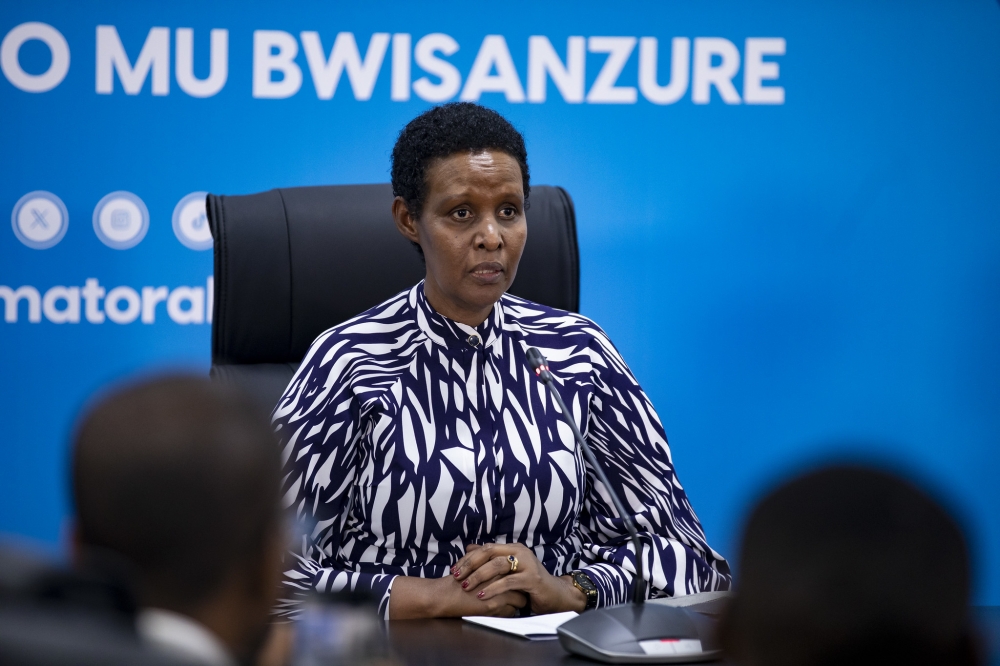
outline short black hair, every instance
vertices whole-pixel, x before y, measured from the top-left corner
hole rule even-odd
[[[175,609],[191,608],[210,595],[238,565],[259,563],[269,542],[280,531],[280,449],[267,417],[252,399],[233,389],[190,376],[172,376],[144,382],[111,393],[86,414],[78,428],[73,449],[72,479],[79,538],[83,546],[111,551],[127,560],[136,571],[142,601]]]
[[[500,151],[514,158],[519,163],[526,202],[530,192],[530,179],[524,138],[512,124],[496,111],[470,102],[455,102],[432,108],[410,121],[399,134],[392,152],[391,180],[394,195],[402,198],[413,216],[419,219],[427,193],[426,170],[433,160],[460,153],[475,153],[487,150]]]
[[[857,664],[976,664],[977,656],[969,624],[970,567],[964,535],[945,509],[915,485],[892,474],[859,466],[836,465],[808,473],[776,489],[755,507],[745,529],[739,560],[736,595],[724,616],[720,632],[724,647],[737,664],[778,666],[845,666]]]

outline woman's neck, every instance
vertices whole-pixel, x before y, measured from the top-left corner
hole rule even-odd
[[[483,307],[469,306],[449,298],[442,293],[431,280],[424,279],[424,294],[430,306],[439,314],[453,321],[467,325],[474,328],[485,322],[494,308],[492,303]]]

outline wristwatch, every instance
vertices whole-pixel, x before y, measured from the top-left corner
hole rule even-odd
[[[590,577],[586,574],[579,570],[573,570],[570,574],[574,586],[586,595],[587,600],[585,610],[596,608],[597,602],[598,590]]]

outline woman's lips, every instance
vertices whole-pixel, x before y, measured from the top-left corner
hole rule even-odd
[[[495,284],[503,279],[504,270],[501,264],[494,262],[488,262],[477,265],[472,269],[471,274],[474,279],[482,284]]]

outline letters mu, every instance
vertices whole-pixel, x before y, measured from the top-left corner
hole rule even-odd
[[[765,58],[785,55],[785,38],[746,38],[742,51],[732,41],[719,37],[675,37],[663,44],[656,37],[608,36],[571,36],[559,51],[546,35],[528,38],[526,88],[503,35],[486,35],[465,78],[450,58],[461,49],[455,38],[443,33],[428,34],[415,41],[409,33],[372,33],[363,52],[353,32],[339,32],[330,43],[315,31],[303,31],[297,36],[281,30],[258,30],[253,33],[252,94],[254,98],[279,99],[296,95],[302,87],[306,69],[318,99],[331,100],[345,76],[355,100],[370,100],[388,58],[391,101],[408,101],[412,95],[435,104],[455,99],[478,101],[483,93],[502,93],[509,103],[546,102],[550,81],[566,103],[635,104],[640,95],[651,103],[663,105],[677,103],[689,92],[693,104],[709,104],[713,88],[725,104],[784,104],[784,88],[775,84],[779,76],[779,63]],[[101,94],[113,94],[115,75],[127,95],[138,95],[149,77],[152,96],[170,94],[170,28],[152,27],[134,61],[126,51],[115,26],[97,26],[96,91]],[[228,29],[210,30],[208,77],[199,79],[194,72],[194,32],[189,27],[174,30],[174,67],[177,84],[188,96],[211,97],[222,90],[228,78]],[[620,77],[637,62],[639,86],[619,85]],[[587,91],[588,54],[596,54],[592,64],[598,67]]]

